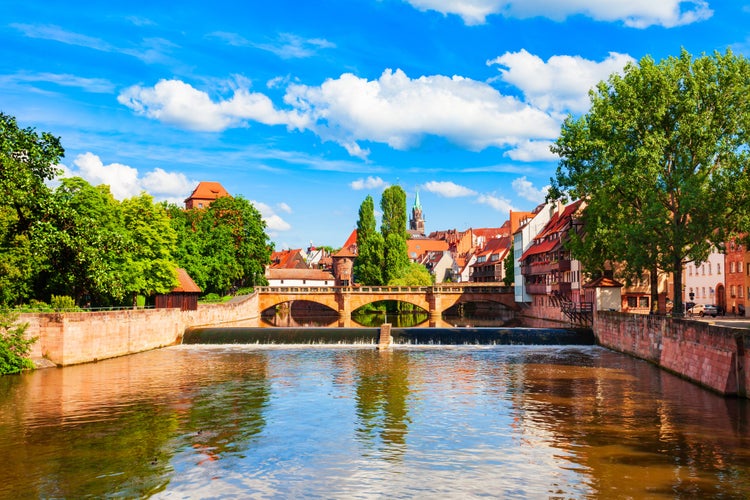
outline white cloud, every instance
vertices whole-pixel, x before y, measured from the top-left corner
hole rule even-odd
[[[519,196],[527,200],[537,203],[543,202],[549,188],[549,185],[539,189],[534,187],[532,183],[524,176],[516,179],[512,182],[512,187]]]
[[[359,179],[354,181],[350,183],[350,187],[355,190],[371,189],[375,189],[384,187],[388,184],[384,180],[379,177],[368,176],[366,179]]]
[[[516,18],[546,17],[558,21],[574,15],[584,15],[598,21],[613,22],[621,22],[627,26],[635,28],[644,28],[654,25],[672,27],[689,24],[710,18],[713,13],[706,0],[539,0],[405,0],[420,11],[432,10],[445,14],[459,15],[467,25],[484,24],[488,15],[495,14]]]
[[[523,141],[514,149],[504,154],[513,160],[526,162],[541,161],[555,161],[560,158],[549,150],[552,143],[552,141],[544,141]]]
[[[560,55],[550,57],[546,62],[523,49],[517,52],[508,52],[492,60],[487,61],[487,65],[498,65],[502,80],[519,88],[524,94],[526,101],[541,109],[557,113],[570,112],[578,113],[588,111],[590,103],[588,93],[599,81],[606,80],[612,73],[621,72],[626,64],[635,61],[630,55],[611,52],[607,58],[600,62],[585,59],[579,56]]]
[[[255,121],[269,125],[283,124],[292,129],[305,127],[306,119],[297,113],[277,110],[270,99],[262,93],[251,92],[245,88],[237,88],[231,98],[215,102],[205,93],[179,80],[161,80],[153,87],[133,86],[123,91],[118,97],[118,102],[147,117],[192,130],[203,131],[220,131],[230,127],[242,126],[248,121]]]
[[[422,186],[425,191],[431,192],[443,197],[451,198],[458,197],[471,196],[476,194],[476,192],[464,186],[459,185],[449,181],[431,181],[426,183]]]
[[[50,83],[65,87],[76,87],[92,93],[112,93],[114,90],[114,84],[109,80],[98,78],[88,78],[70,74],[46,73],[37,73],[22,72],[12,75],[0,76],[0,82],[5,86],[13,84],[34,83],[32,82]]]
[[[491,146],[512,148],[527,139],[554,138],[559,134],[559,120],[510,96],[504,96],[488,84],[457,76],[449,77],[438,75],[410,79],[402,70],[387,70],[383,72],[379,79],[370,81],[348,73],[336,79],[328,79],[321,86],[289,85],[284,101],[307,116],[312,128],[322,139],[335,141],[348,149],[351,154],[361,153],[357,141],[383,142],[396,149],[403,150],[417,146],[425,135],[441,136],[458,145],[477,151]]]
[[[260,213],[267,226],[269,236],[274,237],[280,232],[291,230],[291,225],[282,218],[282,217],[275,213],[274,209],[266,203],[255,201],[250,201]]]
[[[120,163],[112,163],[105,166],[100,157],[90,152],[76,156],[73,162],[74,167],[62,166],[64,171],[62,177],[78,176],[95,186],[102,184],[108,185],[112,194],[116,199],[121,200],[139,195],[141,191],[145,191],[152,195],[156,201],[167,201],[181,205],[197,183],[188,179],[181,173],[170,173],[158,168],[141,176],[137,169]]]
[[[258,43],[250,40],[236,33],[230,32],[217,31],[209,34],[209,37],[217,38],[232,46],[243,47],[253,47],[271,52],[284,59],[305,58],[314,56],[319,50],[323,49],[334,48],[335,44],[325,39],[319,38],[305,38],[295,34],[289,33],[281,33],[275,40],[263,43]]]
[[[485,204],[489,206],[499,212],[505,213],[509,213],[511,210],[515,210],[512,205],[511,202],[504,198],[500,198],[493,195],[486,194],[482,194],[477,198],[477,202],[481,204]]]
[[[292,213],[292,209],[287,203],[281,202],[277,204],[277,207],[280,211],[291,214]]]

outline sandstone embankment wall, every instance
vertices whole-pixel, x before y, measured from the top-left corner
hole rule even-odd
[[[222,304],[200,304],[197,311],[182,311],[178,309],[140,309],[93,312],[33,313],[20,315],[19,322],[29,324],[25,335],[37,338],[30,354],[33,359],[44,358],[59,366],[77,364],[126,355],[180,343],[184,333],[188,328],[211,325],[242,326],[258,326],[258,300],[257,293]]]
[[[745,349],[750,337],[748,330],[714,325],[708,322],[651,315],[643,315],[612,312],[596,312],[592,329],[600,345],[621,352],[649,361],[667,370],[724,395],[735,395],[747,397],[750,384],[750,357]]]

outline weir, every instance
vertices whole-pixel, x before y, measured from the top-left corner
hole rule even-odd
[[[481,328],[418,328],[392,328],[391,333],[393,345],[595,345],[595,338],[591,329],[500,328],[487,327]],[[363,344],[378,345],[380,337],[380,328],[331,328],[321,327],[315,328],[251,327],[200,327],[187,330],[182,339],[183,344]]]

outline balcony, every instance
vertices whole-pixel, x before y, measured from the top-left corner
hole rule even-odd
[[[570,296],[571,294],[572,287],[570,282],[557,282],[559,283],[554,283],[550,285],[551,292],[566,296]]]
[[[565,272],[571,270],[571,261],[568,259],[563,259],[549,262],[547,261],[536,262],[522,267],[522,273],[525,275],[545,275],[555,271]]]
[[[526,292],[532,295],[549,294],[550,290],[550,286],[546,284],[542,283],[543,284],[526,284]]]

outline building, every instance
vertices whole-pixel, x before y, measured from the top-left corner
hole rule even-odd
[[[476,261],[471,265],[470,282],[502,282],[506,276],[505,269],[505,262],[510,250],[512,240],[510,236],[505,236],[497,238],[492,238],[485,244],[483,248],[476,252]]]
[[[750,261],[750,256],[745,247],[740,240],[732,240],[726,244],[726,250],[724,266],[725,274],[725,283],[726,311],[730,314],[739,314],[744,315],[747,307],[747,296],[750,291],[750,285],[748,265]]]
[[[330,272],[317,269],[294,269],[272,268],[267,271],[267,279],[270,286],[281,286],[288,287],[293,286],[316,287],[331,287],[335,285],[335,277]]]
[[[693,262],[683,265],[683,282],[684,290],[682,298],[684,304],[691,302],[695,303],[717,305],[726,310],[725,277],[726,271],[724,267],[725,255],[714,249],[709,255],[706,261],[698,265]],[[742,276],[744,285],[744,276],[742,271],[737,272],[738,267],[741,271],[744,257],[740,255],[738,259],[730,259],[735,263],[734,268],[733,278]],[[738,286],[735,290],[736,295],[744,286]],[[736,280],[732,279],[732,285]]]
[[[303,254],[301,249],[289,249],[280,251],[273,252],[270,257],[270,263],[269,267],[272,269],[308,269],[309,267]]]
[[[585,302],[581,289],[582,271],[580,262],[572,258],[565,246],[571,230],[577,230],[577,222],[585,205],[581,199],[564,207],[560,204],[552,204],[548,209],[551,213],[549,221],[533,239],[532,244],[521,255],[521,273],[525,281],[526,292],[530,297],[535,316],[553,318],[564,312],[571,310],[570,305]]]
[[[188,274],[186,270],[181,268],[176,268],[178,284],[169,294],[157,294],[155,297],[155,308],[178,308],[182,310],[197,310],[198,300],[201,290]]]
[[[424,237],[425,233],[425,221],[424,221],[422,209],[419,198],[419,192],[417,191],[409,222],[409,228],[407,232],[413,237]]]
[[[194,209],[204,209],[209,207],[212,202],[221,197],[230,196],[224,187],[219,182],[211,182],[201,181],[191,194],[185,201],[185,207],[187,210]]]
[[[534,242],[534,238],[544,227],[549,221],[553,213],[557,211],[557,203],[538,205],[532,213],[528,216],[519,220],[519,228],[513,233],[514,263],[514,281],[515,301],[518,303],[530,303],[532,299],[526,288],[526,277],[522,272],[522,266],[521,259],[523,255],[531,246]]]
[[[335,278],[335,286],[351,286],[354,284],[353,269],[354,261],[357,256],[357,230],[354,229],[340,250],[331,256],[332,262],[333,274]]]

